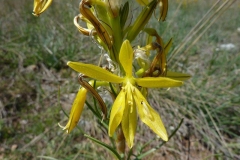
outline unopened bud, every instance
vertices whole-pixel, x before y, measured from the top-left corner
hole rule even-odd
[[[34,4],[33,13],[34,16],[38,16],[42,13],[51,5],[52,1],[53,0],[34,0]]]

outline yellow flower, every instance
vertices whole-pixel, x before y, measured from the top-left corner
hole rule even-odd
[[[34,16],[38,16],[42,13],[51,5],[52,1],[53,0],[34,0],[34,5],[33,14]]]
[[[70,114],[68,122],[66,126],[64,127],[59,124],[59,125],[64,131],[65,129],[67,133],[70,133],[75,127],[78,123],[83,109],[86,98],[87,91],[86,89],[82,87],[79,91],[73,103]]]
[[[168,139],[167,133],[165,128],[158,113],[151,107],[145,98],[136,86],[151,88],[174,87],[181,86],[184,82],[165,77],[154,77],[136,78],[132,76],[132,70],[133,50],[128,39],[122,43],[119,55],[119,60],[125,72],[125,76],[121,77],[117,76],[102,68],[94,65],[81,63],[77,62],[69,62],[67,63],[71,68],[92,78],[103,81],[107,81],[113,83],[122,83],[122,89],[118,95],[112,107],[110,116],[109,129],[109,136],[112,136],[119,125],[121,123],[124,135],[128,145],[130,148],[133,146],[134,138],[136,130],[137,118],[137,112],[142,122],[149,126],[154,132],[164,140],[167,141]]]

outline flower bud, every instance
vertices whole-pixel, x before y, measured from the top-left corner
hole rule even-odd
[[[34,16],[38,16],[42,13],[51,5],[52,1],[53,0],[34,0],[34,4],[33,13]]]

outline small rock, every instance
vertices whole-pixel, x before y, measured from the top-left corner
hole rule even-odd
[[[26,67],[25,70],[27,72],[33,72],[37,70],[37,66],[35,65],[30,65]]]
[[[174,130],[175,129],[174,126],[170,126],[170,128],[169,126],[170,130]]]
[[[224,44],[218,45],[220,46],[216,48],[216,51],[222,50],[223,51],[232,51],[236,49],[236,46],[234,44],[230,43],[226,44]]]
[[[18,144],[13,144],[11,147],[11,151],[15,151],[18,146],[16,145]]]
[[[26,120],[22,120],[21,119],[20,124],[25,125],[29,122]]]
[[[237,30],[238,34],[240,34],[240,27],[238,27]]]

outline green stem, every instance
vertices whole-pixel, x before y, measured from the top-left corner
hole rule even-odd
[[[137,156],[136,159],[142,159],[148,155],[152,153],[163,146],[166,142],[165,140],[164,142],[163,142],[159,145],[149,150],[142,154]],[[184,119],[182,118],[176,129],[175,129],[169,137],[169,140],[174,136],[182,124]]]
[[[95,142],[101,146],[107,149],[112,152],[115,156],[115,158],[119,159],[117,160],[122,160],[121,154],[120,156],[117,151],[112,147],[111,146],[104,143],[86,134],[84,134],[84,136]]]
[[[113,40],[113,44],[112,48],[113,52],[112,54],[114,54],[111,56],[115,57],[116,62],[120,64],[119,61],[119,53],[123,40],[123,38],[122,33],[123,33],[120,23],[120,16],[116,16],[118,17],[111,17],[110,19],[111,27],[113,31],[112,30]]]

